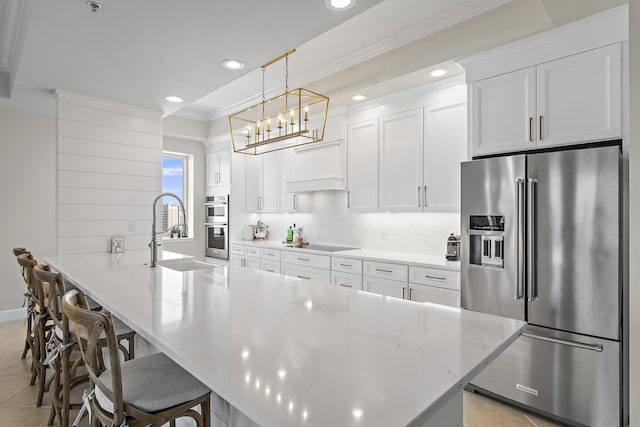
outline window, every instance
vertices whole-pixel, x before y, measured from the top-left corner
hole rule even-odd
[[[186,216],[187,224],[193,224],[192,215],[192,179],[190,166],[193,162],[193,156],[187,154],[171,152],[163,152],[162,165],[163,170],[162,177],[162,191],[172,193],[179,197],[182,201],[186,210]],[[164,196],[162,202],[162,230],[169,230],[164,238],[178,237],[181,232],[182,228],[177,226],[184,224],[182,208],[179,203],[175,198],[168,196]],[[188,235],[192,238],[193,227],[188,227]]]

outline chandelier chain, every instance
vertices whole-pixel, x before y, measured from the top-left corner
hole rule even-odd
[[[285,93],[287,93],[289,91],[288,86],[288,76],[289,72],[288,67],[289,62],[288,57],[289,56],[288,53],[285,57]]]
[[[265,100],[265,68],[263,65],[262,70],[262,101],[264,104]]]

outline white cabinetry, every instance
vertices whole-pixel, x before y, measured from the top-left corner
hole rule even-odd
[[[563,145],[622,137],[622,60],[621,43],[616,43],[511,72],[471,82],[468,90],[471,101],[470,127],[473,155],[480,155],[523,150],[541,147]]]
[[[250,213],[299,212],[311,212],[311,200],[308,194],[287,193],[285,184],[288,172],[291,167],[295,154],[294,149],[287,149],[256,156],[248,156],[246,160],[246,211]]]
[[[460,307],[460,295],[459,272],[440,269],[370,261],[364,261],[363,290],[374,293],[419,302],[428,302],[456,307]]]
[[[380,118],[379,167],[380,211],[402,211],[406,212],[422,210],[423,152],[423,110],[421,108]]]
[[[232,244],[230,247],[230,262],[232,266],[237,266],[249,268],[254,269],[260,269],[260,249],[246,246]]]
[[[224,150],[210,152],[206,154],[206,186],[208,190],[209,188],[211,193],[216,193],[216,189],[220,187],[228,187],[231,183],[231,149],[226,149]],[[228,194],[228,189],[225,193],[223,194]]]
[[[277,166],[277,151],[256,156],[247,156],[246,163],[246,211],[253,213],[259,212],[268,213],[276,212],[276,206],[278,193],[277,179],[278,181]]]
[[[331,274],[330,270],[331,262],[331,257],[327,255],[312,254],[306,253],[301,253],[298,251],[282,251],[281,258],[282,263],[281,274],[326,283],[330,283],[331,279]]]
[[[467,103],[463,100],[428,106],[424,108],[424,129],[423,184],[424,193],[423,202],[423,208],[427,211],[460,211],[460,163],[467,160]]]
[[[378,210],[378,119],[372,119],[349,125],[347,129],[347,181],[348,186],[347,203],[350,211],[359,212],[370,212]]]
[[[277,151],[277,170],[278,188],[277,211],[282,213],[291,212],[289,213],[299,212],[297,213],[311,212],[311,195],[288,192],[286,190],[286,181],[296,156],[296,151],[291,149]]]

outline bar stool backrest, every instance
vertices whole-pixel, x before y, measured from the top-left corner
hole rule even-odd
[[[23,274],[25,281],[27,285],[28,291],[35,300],[38,305],[42,308],[44,308],[44,297],[42,293],[40,293],[40,286],[35,282],[33,274],[33,270],[37,263],[33,256],[30,252],[26,252],[17,256],[17,261],[20,266],[23,270]]]
[[[90,311],[86,297],[81,291],[72,290],[64,295],[62,305],[63,312],[68,319],[73,322],[78,343],[84,341],[80,349],[90,380],[114,405],[113,413],[101,408],[95,399],[91,399],[92,413],[105,425],[121,426],[125,418],[124,411],[121,369],[118,348],[113,320],[110,313],[103,311]],[[109,357],[111,362],[110,373],[112,384],[111,388],[107,387],[98,376],[102,373],[98,354],[101,350],[99,343],[101,336],[106,338]],[[86,340],[80,339],[84,335]]]
[[[69,329],[68,320],[63,314],[62,309],[62,298],[66,291],[62,274],[58,273],[52,272],[48,264],[38,264],[33,269],[33,274],[39,287],[39,291],[45,296],[44,301],[49,317],[61,330],[66,336]]]

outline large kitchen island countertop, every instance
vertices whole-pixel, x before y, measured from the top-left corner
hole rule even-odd
[[[525,322],[432,304],[422,304],[241,267],[208,267],[190,271],[148,266],[148,251],[133,251],[121,254],[96,254],[49,257],[47,261],[142,336],[206,384],[218,395],[261,426],[430,426],[448,404],[455,400],[451,422],[438,418],[437,425],[444,427],[460,425],[462,420],[461,389],[478,373],[522,333]]]

